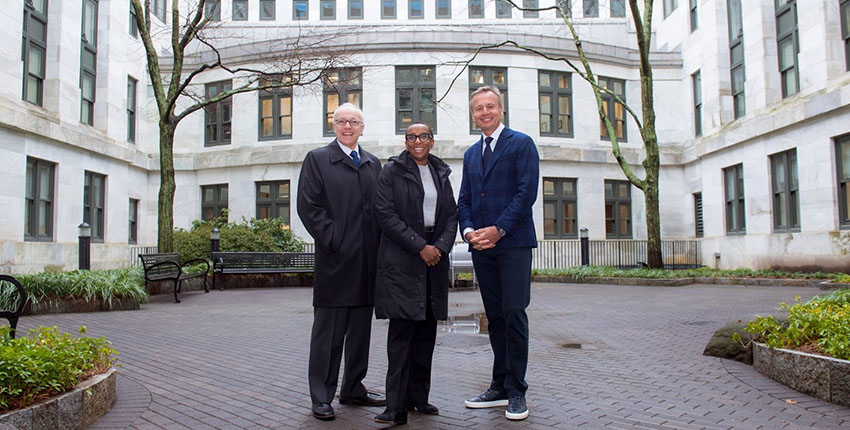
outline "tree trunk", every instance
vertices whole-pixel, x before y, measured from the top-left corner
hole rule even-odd
[[[162,253],[167,252],[173,252],[173,217],[174,195],[176,186],[174,170],[173,157],[174,126],[166,119],[161,119],[159,124],[160,132],[160,187],[158,197],[158,252]]]
[[[647,235],[647,264],[650,268],[657,269],[663,269],[663,263],[661,245],[658,181],[656,177],[654,180],[648,180],[644,191],[646,211]]]

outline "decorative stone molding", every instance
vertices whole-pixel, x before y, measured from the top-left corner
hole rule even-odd
[[[793,389],[826,401],[850,407],[850,361],[784,349],[770,348],[763,344],[755,342],[753,346],[753,366],[764,375]]]
[[[110,410],[116,400],[115,387],[115,376],[116,370],[114,368],[103,374],[95,376],[77,385],[73,390],[61,395],[25,408],[0,415],[0,430],[68,430],[85,429],[96,421]]]

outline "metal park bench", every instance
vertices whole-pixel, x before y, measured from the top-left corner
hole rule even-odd
[[[213,264],[213,289],[216,284],[216,274],[264,274],[287,273],[313,273],[315,264],[315,254],[307,252],[212,252]]]
[[[10,337],[14,340],[18,320],[25,306],[27,299],[27,293],[19,281],[10,275],[0,275],[0,297],[6,297],[7,301],[4,302],[14,309],[4,309],[0,308],[0,318],[4,318],[8,320],[10,327]],[[18,297],[17,302],[11,298],[14,296]]]
[[[173,291],[175,303],[181,303],[177,295],[180,291],[184,280],[202,277],[204,278],[204,288],[205,292],[209,292],[207,285],[207,276],[210,270],[209,263],[206,259],[194,259],[181,263],[177,253],[159,253],[157,254],[143,254],[139,255],[144,270],[146,287],[148,282],[165,281],[171,280],[174,284],[174,289]],[[189,266],[201,263],[206,264],[206,270],[202,272],[189,274],[185,273],[184,269]]]

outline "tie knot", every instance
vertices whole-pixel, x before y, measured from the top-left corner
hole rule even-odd
[[[350,153],[350,155],[352,158],[355,164],[355,165],[359,167],[360,161],[359,155],[358,154],[356,150],[352,150]]]
[[[485,144],[489,146],[493,139],[491,136],[487,136],[484,140],[485,140]]]

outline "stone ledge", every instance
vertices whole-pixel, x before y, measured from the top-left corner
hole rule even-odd
[[[675,287],[696,284],[723,285],[764,286],[778,286],[811,287],[825,289],[850,288],[849,284],[839,284],[819,279],[793,279],[771,278],[741,278],[707,277],[663,278],[642,278],[608,277],[575,278],[568,276],[533,276],[532,281],[537,282],[570,283],[650,286],[658,286]]]
[[[0,430],[46,430],[85,429],[96,421],[110,410],[115,401],[115,376],[116,370],[114,368],[103,374],[97,375],[77,385],[74,389],[59,396],[31,406],[0,415]]]
[[[772,349],[761,343],[753,342],[753,366],[762,374],[795,390],[826,401],[850,407],[850,361],[790,350],[774,348]]]
[[[54,297],[43,300],[37,307],[28,302],[21,315],[33,315],[67,313],[96,312],[106,311],[137,310],[141,307],[138,300],[131,298],[114,298],[111,304],[105,300],[98,298],[92,300],[68,298],[58,298]]]

